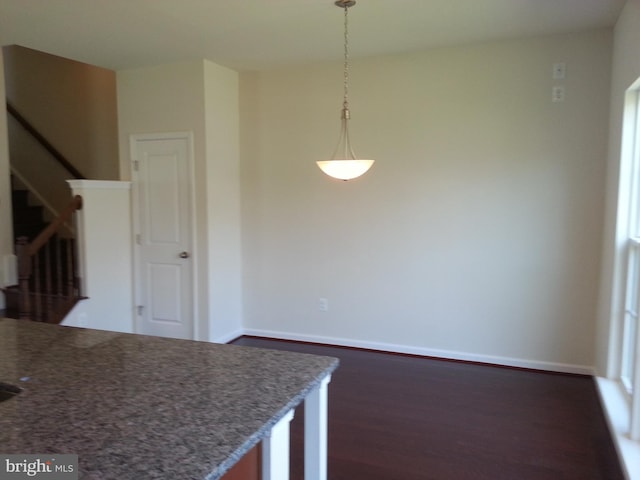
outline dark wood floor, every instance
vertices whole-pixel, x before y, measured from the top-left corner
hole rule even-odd
[[[232,343],[240,345],[279,349],[338,357],[341,362],[329,385],[329,444],[328,475],[330,480],[596,480],[624,480],[601,409],[593,379],[589,377],[544,373],[334,347],[243,337]],[[303,408],[299,407],[292,425],[292,456],[291,479],[303,479]]]

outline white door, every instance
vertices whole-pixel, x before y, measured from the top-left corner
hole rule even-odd
[[[193,288],[194,260],[192,252],[192,216],[191,187],[192,143],[190,134],[155,134],[151,135],[135,135],[131,137],[131,151],[133,163],[132,173],[135,210],[136,256],[137,316],[136,329],[137,333],[177,338],[194,339],[194,299]]]

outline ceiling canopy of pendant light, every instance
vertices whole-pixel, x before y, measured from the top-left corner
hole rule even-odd
[[[349,136],[348,123],[350,119],[350,113],[348,100],[349,66],[348,31],[348,9],[357,3],[353,0],[339,0],[334,2],[336,6],[344,9],[344,89],[343,104],[341,112],[341,127],[339,139],[331,160],[322,160],[316,162],[319,168],[326,174],[334,178],[344,180],[348,180],[356,178],[368,171],[373,164],[374,160],[357,158],[351,146]]]

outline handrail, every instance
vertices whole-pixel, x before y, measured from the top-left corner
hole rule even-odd
[[[58,163],[62,165],[68,172],[72,174],[75,179],[85,179],[85,177],[71,164],[67,158],[63,155],[41,134],[23,117],[9,101],[6,101],[6,106],[7,112],[11,114],[45,149],[56,159]]]
[[[33,255],[55,234],[58,228],[69,221],[76,210],[82,209],[82,198],[80,195],[76,195],[62,212],[29,244],[28,254]]]

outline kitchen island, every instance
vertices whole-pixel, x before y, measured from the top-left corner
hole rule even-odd
[[[262,443],[262,480],[282,480],[288,477],[288,425],[296,406],[305,400],[305,478],[326,479],[326,417],[327,385],[338,359],[295,353],[42,324],[23,320],[0,319],[0,382],[19,386],[23,392],[0,404],[0,454],[78,454],[80,479],[181,479],[218,480],[250,450]]]

